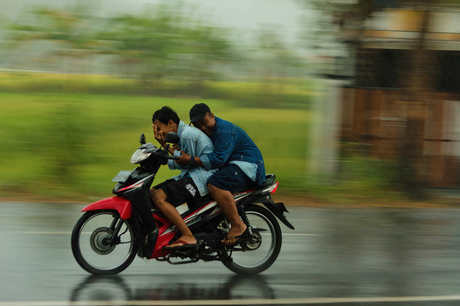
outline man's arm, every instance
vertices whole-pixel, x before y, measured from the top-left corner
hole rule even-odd
[[[175,155],[180,158],[174,162],[177,164],[185,168],[195,167],[196,166],[203,167],[203,164],[199,158],[197,157],[203,154],[212,153],[214,148],[213,144],[210,138],[202,132],[194,128],[186,129],[183,133],[183,147],[180,153],[176,151]],[[195,157],[194,160],[196,162],[191,162],[191,156]]]
[[[179,158],[180,159],[175,160],[176,163],[182,166],[185,166],[189,165],[192,157],[185,152],[181,150],[181,154]],[[204,167],[203,163],[199,157],[194,157],[195,165],[200,167]]]
[[[205,168],[207,170],[219,168],[225,164],[232,153],[234,149],[236,143],[234,139],[234,135],[228,131],[224,133],[219,133],[216,138],[214,142],[214,149],[212,153],[206,154],[202,154],[194,158],[195,165]],[[184,152],[176,162],[180,165],[184,166],[189,165],[192,157]]]

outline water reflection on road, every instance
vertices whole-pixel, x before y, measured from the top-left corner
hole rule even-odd
[[[69,300],[73,302],[80,301],[99,301],[122,300],[131,301],[135,300],[140,301],[159,301],[182,300],[190,301],[195,300],[219,300],[262,299],[276,299],[276,296],[272,288],[268,285],[263,276],[246,276],[234,275],[228,276],[225,282],[214,281],[208,282],[204,281],[201,277],[186,277],[160,278],[153,276],[140,275],[134,280],[130,277],[130,283],[134,283],[138,285],[128,285],[123,276],[88,276],[72,290]]]

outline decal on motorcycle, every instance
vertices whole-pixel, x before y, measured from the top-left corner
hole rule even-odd
[[[214,201],[199,209],[190,215],[185,218],[184,221],[186,223],[190,222],[190,220],[191,220],[197,216],[197,215],[202,214],[208,211],[208,210],[213,208],[216,207],[217,203],[217,202]]]
[[[234,197],[235,202],[236,202],[249,195],[250,191],[246,192],[244,192],[239,194],[235,194]]]
[[[159,235],[162,236],[175,231],[176,230],[176,226],[174,224],[170,224],[172,225],[162,233],[164,234]]]
[[[208,216],[207,220],[208,220],[219,214],[221,211],[217,206],[214,211]]]
[[[197,223],[203,219],[203,216],[202,215],[198,217],[190,221],[192,222],[188,223],[187,222],[187,226],[190,226]]]
[[[189,226],[198,222],[198,221],[202,220],[203,216],[202,215],[211,209],[215,208],[214,209],[207,218],[208,221],[210,219],[219,213],[220,211],[219,207],[217,207],[217,203],[218,202],[214,201],[199,209],[184,219],[184,222]],[[171,226],[164,231],[162,235],[164,235],[173,232],[177,229],[175,225],[171,223]],[[200,215],[202,216],[197,217],[195,216]]]
[[[144,182],[153,176],[154,175],[151,175],[147,177],[138,182],[135,183],[129,186],[123,188],[117,191],[119,192],[128,190],[133,189],[135,189],[141,187],[144,183]]]

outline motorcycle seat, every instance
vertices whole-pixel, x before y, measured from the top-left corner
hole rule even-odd
[[[234,193],[238,193],[250,190],[262,188],[266,186],[268,187],[269,186],[273,184],[276,178],[276,175],[274,174],[267,174],[266,176],[266,180],[259,185],[255,184],[250,185],[240,189],[234,192]]]
[[[266,174],[266,179],[262,184],[258,185],[254,184],[240,189],[234,192],[234,194],[244,192],[250,190],[258,189],[267,186],[267,187],[273,184],[276,178],[276,174],[268,174],[267,176]],[[213,200],[212,196],[208,193],[206,196],[198,198],[198,199],[191,201],[187,202],[187,206],[188,206],[190,210],[195,210],[207,204]]]

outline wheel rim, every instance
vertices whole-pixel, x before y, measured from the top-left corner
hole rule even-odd
[[[110,242],[111,241],[113,232],[108,228],[106,227],[101,227],[97,229],[91,234],[90,243],[92,250],[100,255],[106,255],[110,253],[115,249],[115,245],[111,245]]]
[[[252,228],[267,230],[255,233],[255,241],[241,245],[241,248],[238,247],[233,250],[231,255],[234,264],[247,269],[255,268],[265,263],[275,251],[276,247],[276,235],[275,228],[269,219],[262,214],[256,211],[247,211],[246,213]]]
[[[116,244],[111,244],[112,238],[112,232],[109,227],[118,216],[112,212],[101,212],[92,216],[82,225],[78,234],[78,243],[82,258],[90,266],[95,269],[102,271],[107,271],[116,269],[125,263],[129,258],[132,253],[134,245],[134,235],[131,227],[127,222],[123,222],[118,236],[119,240]]]
[[[253,251],[259,248],[262,244],[263,239],[261,233],[259,232],[255,233],[253,233],[253,241],[244,243],[241,244],[241,246],[244,250]],[[255,228],[254,226],[254,228],[253,231]]]

